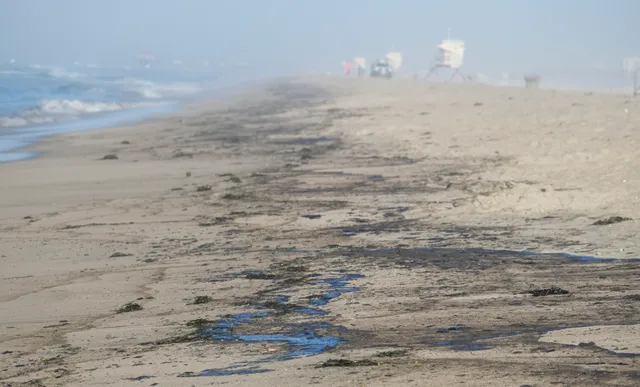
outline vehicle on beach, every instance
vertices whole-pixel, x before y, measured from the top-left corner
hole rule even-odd
[[[372,64],[370,72],[370,77],[377,77],[389,79],[393,77],[393,68],[388,62],[383,60],[380,60]]]

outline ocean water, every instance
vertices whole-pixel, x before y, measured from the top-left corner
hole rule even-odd
[[[34,156],[19,150],[43,136],[73,131],[112,126],[137,121],[162,112],[170,111],[180,102],[191,99],[220,86],[218,76],[210,71],[190,71],[181,69],[125,68],[104,68],[80,66],[69,66],[65,67],[36,65],[19,66],[3,64],[0,68],[0,162],[14,161]]]

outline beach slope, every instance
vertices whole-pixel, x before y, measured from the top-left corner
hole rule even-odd
[[[66,134],[46,139],[27,150],[40,153],[38,158],[0,165],[0,267],[0,381],[4,386],[273,385],[335,385],[636,386],[640,369],[638,232],[640,179],[638,175],[640,102],[626,96],[466,85],[433,85],[400,80],[317,78],[268,81],[225,99],[211,101],[137,125]]]

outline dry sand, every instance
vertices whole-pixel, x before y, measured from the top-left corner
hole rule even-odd
[[[134,126],[67,134],[46,139],[33,148],[42,154],[36,159],[0,165],[0,260],[2,267],[0,306],[0,379],[4,386],[200,386],[221,384],[255,386],[347,385],[370,386],[522,386],[637,386],[639,382],[640,262],[627,258],[639,257],[640,182],[638,178],[640,101],[621,96],[461,85],[427,85],[398,80],[311,78],[267,83],[226,99],[202,104],[178,114]],[[219,322],[243,312],[267,313],[226,330]],[[561,255],[516,253],[524,251],[620,258],[612,261],[581,260]],[[320,352],[310,339],[320,340],[331,347],[314,356],[290,356],[292,349]],[[317,367],[329,359],[352,360],[352,367]],[[533,296],[534,291],[557,286],[568,293]],[[246,342],[258,334],[275,334],[271,341]],[[143,309],[118,313],[118,309],[132,301]],[[603,225],[593,223],[614,216],[630,219]],[[213,369],[220,375],[196,377],[203,371]],[[295,338],[297,346],[282,342],[282,335]],[[117,160],[100,160],[107,154],[117,154]]]

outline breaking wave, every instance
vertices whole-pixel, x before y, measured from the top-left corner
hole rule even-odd
[[[64,121],[65,120],[76,119],[83,115],[117,111],[133,107],[139,104],[126,104],[115,102],[87,102],[76,100],[63,100],[44,100],[36,107],[19,113],[13,116],[4,117],[0,117],[0,127],[19,127]]]
[[[7,70],[4,69],[0,70],[0,75],[5,76],[17,76],[26,75],[27,73],[23,71],[17,70],[5,69]]]
[[[53,66],[45,66],[35,64],[37,65],[30,65],[29,68],[35,70],[37,70],[36,74],[43,77],[60,78],[68,78],[73,79],[83,77],[86,75],[80,73],[68,71],[61,67]]]
[[[50,68],[44,73],[48,76],[55,78],[69,78],[73,79],[82,77],[85,75],[80,73],[67,71],[61,68]]]
[[[167,71],[123,70],[118,68],[78,67],[67,69],[57,66],[34,65],[27,66],[7,65],[0,66],[0,75],[2,82],[0,89],[0,128],[15,128],[52,123],[81,118],[88,115],[127,109],[165,102],[173,102],[202,91],[199,83],[202,77],[191,74],[172,73]]]
[[[121,83],[128,84],[125,88],[125,95],[131,95],[149,99],[171,98],[180,97],[200,92],[201,90],[197,85],[189,83],[169,83],[165,84],[139,79],[126,79]]]

